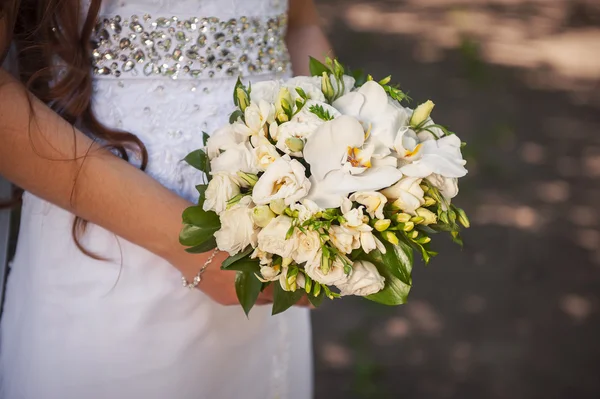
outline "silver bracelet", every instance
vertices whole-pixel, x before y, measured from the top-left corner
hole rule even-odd
[[[206,261],[199,271],[193,279],[192,282],[188,282],[188,281],[183,275],[182,277],[182,281],[183,287],[190,289],[193,289],[197,287],[201,281],[202,280],[201,276],[207,268],[211,263],[214,258],[219,251],[218,249],[215,249],[208,259]]]

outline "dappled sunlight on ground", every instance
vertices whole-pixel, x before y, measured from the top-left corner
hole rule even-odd
[[[442,254],[427,266],[415,264],[412,294],[407,305],[395,308],[380,307],[354,298],[326,305],[314,313],[317,398],[533,399],[538,397],[583,399],[600,397],[600,311],[600,66],[600,3],[595,0],[408,0],[404,1],[324,0],[317,2],[336,51],[342,62],[364,69],[379,78],[391,74],[418,103],[431,98],[436,104],[432,117],[458,133],[468,144],[464,151],[469,171],[456,202],[471,216],[472,228],[464,234],[466,246],[462,251],[447,240],[434,238],[434,247]]]

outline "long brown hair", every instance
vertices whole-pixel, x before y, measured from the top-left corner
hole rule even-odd
[[[147,151],[142,142],[133,134],[107,128],[96,118],[91,107],[92,85],[91,37],[101,6],[101,0],[91,0],[89,8],[85,14],[81,8],[81,0],[0,0],[0,20],[5,27],[4,38],[11,38],[16,46],[18,56],[19,78],[31,93],[49,106],[72,125],[76,125],[125,160],[129,160],[128,151],[140,153],[142,159],[141,168],[145,169],[147,162]],[[80,218],[75,218],[72,230],[72,236],[80,250],[90,256],[98,259],[101,257],[87,250],[81,245],[80,238],[85,230],[87,222]],[[4,59],[5,54],[0,54],[0,62]]]

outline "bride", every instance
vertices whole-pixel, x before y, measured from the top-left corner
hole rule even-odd
[[[0,56],[3,61],[13,42],[22,84],[4,69],[0,69],[0,173],[25,190],[18,247],[9,278],[1,329],[0,370],[0,397],[8,399],[185,398],[309,398],[312,394],[311,341],[308,309],[299,307],[271,318],[269,306],[254,307],[248,320],[237,303],[232,273],[218,269],[225,255],[187,254],[178,243],[181,212],[196,199],[197,174],[181,161],[189,151],[202,147],[202,131],[211,132],[226,122],[233,105],[231,93],[237,76],[250,82],[307,73],[308,55],[322,57],[329,49],[311,0],[236,0],[12,0],[0,4]],[[197,290],[182,287],[182,277],[190,282],[207,263]],[[263,305],[271,302],[267,291],[258,299]]]

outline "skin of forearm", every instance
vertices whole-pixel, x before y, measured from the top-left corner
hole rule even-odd
[[[173,263],[185,276],[193,276],[204,256],[187,254],[178,243],[177,239],[181,224],[181,213],[190,203],[165,188],[145,173],[102,148],[85,135],[78,131],[38,100],[31,96],[32,114],[25,90],[21,84],[13,80],[4,70],[0,70],[0,173],[15,184],[30,192],[118,235],[129,241],[141,246]]]

